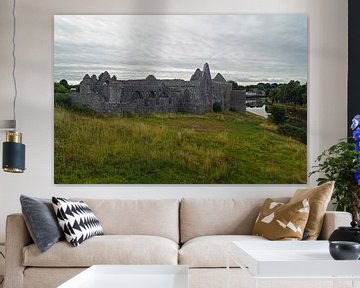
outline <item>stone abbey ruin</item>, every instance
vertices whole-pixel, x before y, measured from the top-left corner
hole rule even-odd
[[[87,73],[79,85],[79,92],[72,92],[72,99],[73,105],[87,108],[102,114],[110,114],[127,115],[131,114],[142,115],[153,113],[174,113],[179,112],[199,114],[214,111],[235,111],[241,113],[245,113],[245,91],[239,90],[232,90],[232,85],[225,80],[219,72],[212,80],[209,65],[205,63],[202,71],[198,68],[189,81],[177,79],[156,79],[154,75],[149,75],[146,79],[136,80],[117,80],[116,76],[110,77],[109,72],[104,72],[97,77],[96,74],[90,77]]]

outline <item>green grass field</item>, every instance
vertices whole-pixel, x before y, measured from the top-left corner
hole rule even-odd
[[[205,115],[173,114],[154,115],[143,117],[107,117],[91,115],[55,107],[55,183],[64,184],[230,184],[307,183],[307,150],[306,145],[287,137],[277,134],[277,128],[266,120],[250,113],[243,115],[229,112],[223,113],[210,113]]]

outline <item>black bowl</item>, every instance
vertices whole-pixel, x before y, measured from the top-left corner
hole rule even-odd
[[[358,260],[360,256],[360,244],[356,242],[340,241],[331,241],[329,247],[330,253],[332,257],[336,260]]]

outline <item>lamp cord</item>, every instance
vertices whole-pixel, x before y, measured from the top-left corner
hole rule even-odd
[[[15,39],[16,31],[16,17],[15,12],[16,4],[16,0],[13,0],[13,7],[12,11],[13,21],[13,31],[12,40],[13,48],[12,52],[13,62],[12,76],[14,85],[14,91],[15,91],[13,103],[13,119],[15,122],[16,124],[16,110],[17,90],[17,84],[15,75],[16,61],[15,51],[16,47]],[[15,129],[16,131],[16,127],[15,125]]]
[[[1,282],[0,280],[0,285],[4,282],[4,278],[2,276],[2,280],[0,277]],[[0,255],[5,259],[5,255],[0,251]]]

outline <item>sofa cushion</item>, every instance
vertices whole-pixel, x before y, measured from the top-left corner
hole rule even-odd
[[[42,268],[34,267],[30,267],[24,270],[24,280],[22,288],[53,288],[58,287],[66,281],[87,269],[87,267],[83,267],[73,268],[74,267],[66,268],[57,268],[59,267],[48,268],[40,267]]]
[[[216,235],[212,236],[203,236],[192,239],[185,243],[179,251],[179,264],[184,265],[188,265],[191,267],[201,268],[210,267],[217,268],[222,267],[226,267],[227,263],[227,258],[230,247],[232,241],[269,241],[264,238],[259,236],[245,235]],[[231,260],[229,265],[232,267],[239,267],[235,262]]]
[[[60,226],[63,230],[65,235],[65,239],[74,246],[78,246],[88,239],[95,236],[103,235],[103,230],[101,226],[99,221],[91,210],[86,203],[79,201],[71,201],[67,199],[63,198],[56,197],[52,197],[53,206]]]
[[[167,264],[176,265],[178,258],[178,244],[171,240],[163,237],[155,236],[129,235],[106,235],[102,236],[96,236],[86,241],[81,245],[75,248],[66,241],[57,242],[51,249],[42,254],[40,252],[34,244],[24,247],[23,254],[23,261],[25,266],[48,267],[86,267],[97,264],[141,264],[145,265],[152,264]]]
[[[295,203],[288,203],[286,204],[267,198],[264,203],[260,211],[252,232],[253,235],[262,236],[270,240],[301,240],[303,236],[305,227],[309,216],[309,203],[308,198]]]
[[[180,213],[180,220],[181,242],[184,243],[189,240],[196,237],[208,235],[250,235],[262,203],[263,205],[264,198],[258,199],[202,199],[186,198],[181,200]],[[277,199],[284,202],[289,200],[287,198]]]
[[[57,242],[64,238],[64,234],[58,223],[53,207],[51,199],[43,199],[21,195],[20,200],[23,216],[27,227],[30,234],[34,242],[38,247],[41,252],[45,252],[53,245]]]
[[[334,187],[334,181],[330,181],[316,187],[308,189],[298,189],[290,200],[290,203],[293,203],[304,200],[305,198],[309,199],[310,207],[309,217],[305,229],[307,236],[304,240],[316,240],[319,236],[323,225],[323,221],[326,210],[329,203],[330,202]]]
[[[161,236],[179,242],[179,199],[142,199],[138,200],[118,199],[84,199],[76,198],[73,200],[81,200],[85,202],[93,212],[99,220],[102,226],[105,235],[148,235]]]

